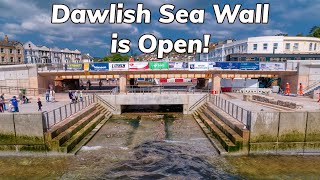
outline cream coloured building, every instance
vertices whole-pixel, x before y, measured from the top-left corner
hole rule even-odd
[[[24,49],[25,64],[26,63],[30,64],[47,63],[57,63],[61,64],[70,63],[81,63],[81,52],[78,50],[69,50],[68,48],[62,49],[56,47],[52,48],[49,48],[45,46],[38,46],[29,41],[23,45]]]
[[[320,38],[310,37],[301,37],[279,36],[263,36],[259,37],[251,37],[244,40],[234,41],[236,40],[228,40],[224,43],[218,45],[207,54],[200,54],[196,60],[201,61],[226,61],[226,56],[233,54],[320,54]]]

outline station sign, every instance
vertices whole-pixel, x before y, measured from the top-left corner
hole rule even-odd
[[[89,69],[91,71],[108,71],[109,69],[109,63],[91,63]]]
[[[149,62],[149,69],[154,70],[168,70],[169,68],[169,63],[167,62]]]
[[[282,71],[280,70],[284,71],[285,69],[285,63],[280,63],[264,62],[260,62],[260,70],[269,71],[274,71],[272,70],[278,71]]]
[[[148,70],[149,68],[149,63],[147,62],[129,62],[129,69],[132,70]]]
[[[109,63],[109,69],[112,71],[124,71],[129,69],[129,64],[127,63]]]
[[[169,62],[169,69],[172,70],[181,70],[188,69],[188,62]]]
[[[189,70],[194,71],[199,71],[208,70],[208,62],[189,62]]]
[[[65,66],[65,70],[68,71],[82,71],[83,69],[83,64],[66,64]]]

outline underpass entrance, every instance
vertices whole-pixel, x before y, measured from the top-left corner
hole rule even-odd
[[[167,113],[171,112],[178,113],[183,113],[183,106],[182,104],[180,105],[122,105],[121,108],[121,112],[124,113],[129,113],[142,112],[163,113]]]

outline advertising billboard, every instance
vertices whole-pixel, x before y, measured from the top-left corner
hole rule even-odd
[[[257,62],[209,62],[209,70],[259,70],[259,63]]]
[[[284,72],[285,68],[285,63],[278,63],[264,62],[260,62],[260,70],[269,71],[276,70],[278,71],[281,70],[279,71],[283,70]]]
[[[147,62],[129,62],[129,69],[132,70],[145,70],[149,69],[149,63]]]
[[[154,70],[165,70],[169,69],[169,63],[167,62],[149,62],[149,69]]]
[[[109,63],[91,63],[89,67],[89,70],[92,71],[108,71],[109,69]]]
[[[90,65],[89,63],[84,63],[84,66],[83,64],[84,71],[89,71]]]
[[[181,70],[188,69],[188,62],[169,62],[169,69],[172,70]]]
[[[194,71],[199,71],[208,70],[208,62],[189,62],[189,70]]]
[[[83,69],[83,65],[81,64],[66,64],[65,66],[65,70],[68,71],[82,71]]]
[[[109,63],[109,67],[110,71],[124,71],[129,69],[129,64],[127,63]]]
[[[260,69],[259,64],[259,62],[240,62],[240,68],[238,69],[243,70],[258,70]]]

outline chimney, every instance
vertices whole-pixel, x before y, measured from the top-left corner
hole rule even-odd
[[[8,39],[8,37],[9,36],[5,35],[4,41],[6,42],[10,41]]]

